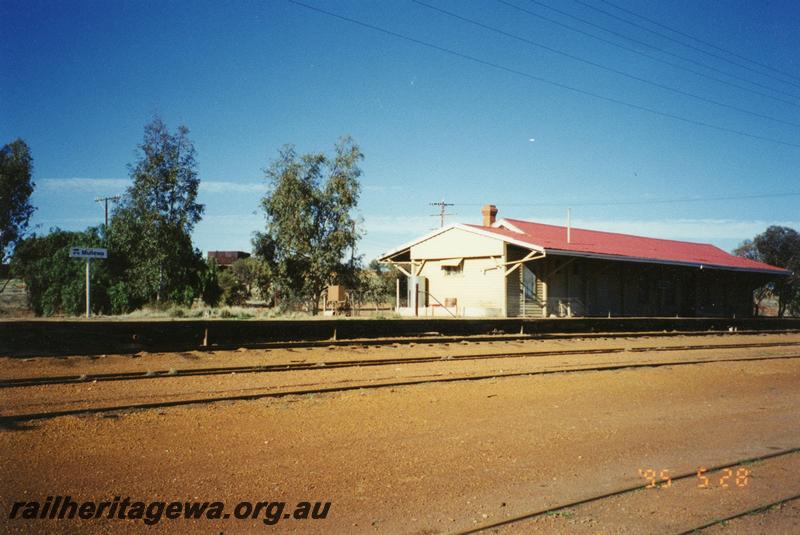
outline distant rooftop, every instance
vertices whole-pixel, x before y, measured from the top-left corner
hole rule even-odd
[[[250,257],[251,253],[240,251],[208,251],[207,256],[207,260],[215,260],[217,264],[222,267],[228,267],[237,260]]]

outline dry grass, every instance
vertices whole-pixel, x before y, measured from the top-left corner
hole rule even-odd
[[[197,306],[189,307],[172,305],[168,307],[145,307],[127,314],[124,318],[136,319],[157,318],[221,319],[266,319],[279,318],[299,319],[311,317],[303,312],[283,312],[278,309],[262,307],[243,307],[239,306],[223,307],[215,307]]]
[[[8,283],[8,279],[0,279],[0,288],[6,287],[0,294],[0,317],[28,317],[34,315],[27,305],[25,285],[21,280],[13,279]]]

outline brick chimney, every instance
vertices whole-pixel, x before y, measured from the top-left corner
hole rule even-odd
[[[495,223],[496,217],[498,210],[496,206],[492,204],[488,204],[483,207],[481,211],[483,218],[483,226],[488,227]]]

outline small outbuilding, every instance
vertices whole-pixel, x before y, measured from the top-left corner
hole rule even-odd
[[[208,251],[207,256],[208,261],[214,261],[220,269],[227,269],[237,260],[248,258],[251,256],[250,253],[239,251]]]
[[[407,279],[404,284],[397,283],[397,312],[406,316],[501,317],[645,316],[710,316],[745,317],[754,315],[753,291],[770,281],[791,274],[787,270],[729,254],[714,245],[652,238],[552,225],[513,219],[496,219],[497,207],[487,204],[482,210],[483,225],[451,224],[387,252],[380,256],[381,261],[395,266]]]

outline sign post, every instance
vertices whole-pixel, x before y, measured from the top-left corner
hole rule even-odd
[[[72,247],[71,246],[69,254],[70,258],[84,258],[86,265],[86,316],[88,319],[91,315],[91,302],[90,297],[91,293],[90,286],[90,282],[91,258],[99,258],[103,259],[108,258],[107,249],[103,248],[94,248]]]
[[[89,318],[91,314],[91,310],[90,297],[91,294],[90,289],[90,274],[91,258],[86,258],[85,267],[86,287],[86,317]]]

